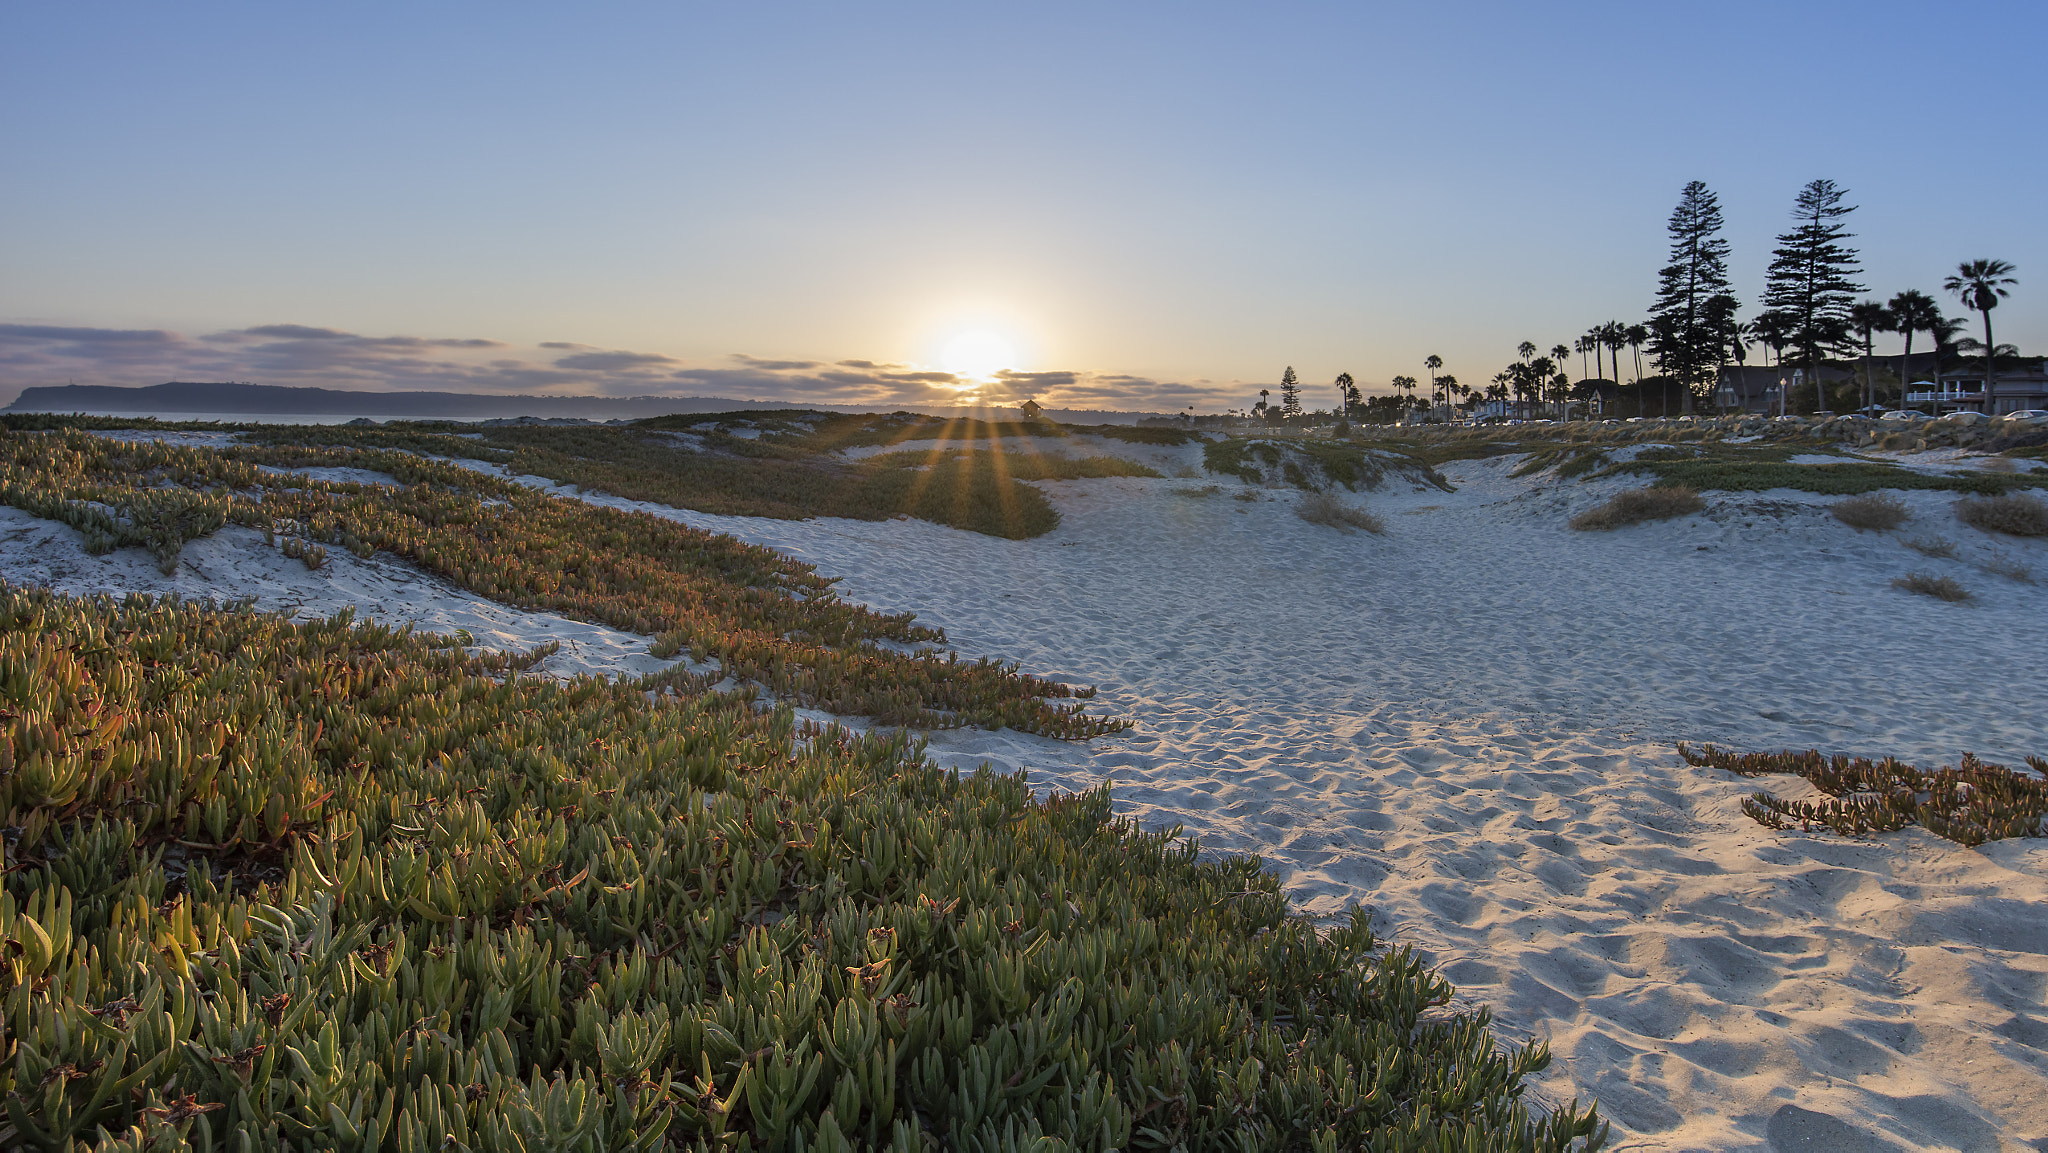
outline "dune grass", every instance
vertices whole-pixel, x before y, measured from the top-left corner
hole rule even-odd
[[[1368,510],[1347,504],[1328,492],[1308,492],[1296,501],[1294,511],[1299,518],[1310,523],[1337,528],[1347,533],[1359,529],[1377,535],[1384,534],[1385,526],[1382,519]]]
[[[1659,486],[1624,491],[1598,506],[1572,518],[1568,525],[1576,531],[1607,531],[1656,520],[1669,519],[1703,511],[1706,506],[1699,494],[1687,486]]]
[[[1869,493],[1834,502],[1829,510],[1837,520],[1859,531],[1886,531],[1896,528],[1910,518],[1910,511],[1899,498],[1883,493]]]
[[[1993,496],[1967,498],[1956,503],[1954,512],[1962,522],[1984,531],[2024,537],[2048,536],[2048,504],[2028,493],[2009,492]]]
[[[1973,595],[1953,578],[1920,571],[1914,571],[1892,581],[1893,587],[1912,593],[1954,603],[1970,602],[1974,599]]]
[[[1906,540],[1902,543],[1924,556],[1932,558],[1953,558],[1957,555],[1955,542],[1943,538],[1931,536]]]

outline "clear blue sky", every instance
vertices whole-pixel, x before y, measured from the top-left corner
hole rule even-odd
[[[1605,319],[1640,320],[1665,253],[1664,222],[1686,180],[1703,179],[1721,196],[1746,314],[1799,185],[1821,176],[1847,186],[1872,294],[1938,286],[1958,260],[1986,255],[2015,262],[2022,283],[1995,316],[2001,338],[2038,353],[2048,344],[2047,6],[2038,1],[1879,3],[1004,4],[7,4],[0,46],[0,326],[0,401],[25,384],[235,378],[275,383],[910,401],[952,396],[938,372],[1006,367],[1050,374],[999,389],[1077,405],[1130,408],[1237,406],[1290,363],[1314,386],[1345,370],[1376,386],[1438,352],[1468,384],[1489,378],[1526,338],[1548,348]]]

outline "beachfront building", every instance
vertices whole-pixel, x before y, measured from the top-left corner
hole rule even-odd
[[[1985,374],[1982,364],[1959,367],[1940,374],[1939,382],[1916,381],[1907,395],[1907,403],[1918,408],[1930,402],[1942,405],[1942,411],[1985,411]],[[1999,367],[1996,378],[1996,391],[1989,414],[1995,416],[2016,411],[2048,409],[2048,363],[2037,360],[2033,362]]]

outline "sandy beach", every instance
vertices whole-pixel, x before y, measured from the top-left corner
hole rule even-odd
[[[2022,563],[2048,581],[2048,544],[1983,534],[1954,520],[1951,493],[1904,492],[1914,519],[1896,533],[1857,533],[1827,515],[1829,499],[1795,491],[1709,495],[1705,514],[1608,533],[1572,533],[1566,520],[1632,482],[1512,478],[1519,456],[1447,465],[1454,492],[1403,483],[1349,498],[1384,517],[1386,534],[1344,533],[1294,516],[1295,492],[1208,478],[1045,482],[1064,520],[1051,535],[1012,542],[917,522],[785,521],[711,516],[582,494],[775,547],[842,578],[842,596],[947,629],[952,649],[1101,688],[1097,710],[1136,721],[1130,732],[1077,745],[978,729],[935,733],[930,751],[944,763],[1024,771],[1047,791],[1114,782],[1117,812],[1149,825],[1180,825],[1213,853],[1259,853],[1307,914],[1335,917],[1356,903],[1459,983],[1461,1004],[1490,1006],[1504,1039],[1547,1041],[1557,1058],[1537,1090],[1550,1099],[1597,1096],[1622,1149],[2038,1149],[2048,1136],[2048,842],[2004,841],[1969,850],[1916,828],[1861,841],[1761,828],[1738,805],[1759,788],[1801,796],[1797,779],[1747,780],[1680,761],[1677,740],[1752,749],[1809,748],[1951,763],[1965,750],[2005,763],[2048,749],[2037,684],[2048,647],[2048,589],[1988,571]],[[651,669],[642,638],[480,602],[390,559],[336,555],[316,574],[235,528],[190,546],[170,579],[134,550],[87,558],[71,529],[0,509],[0,574],[78,592],[182,591],[320,613],[352,603],[364,614],[514,647],[564,640],[551,672]],[[1911,569],[1953,576],[1979,597],[1959,606],[1895,590],[1889,582]],[[1127,453],[1169,473],[1200,464],[1192,447]],[[1916,534],[1952,539],[1955,559],[1927,559],[1901,543]]]

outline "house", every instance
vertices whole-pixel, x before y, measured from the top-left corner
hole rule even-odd
[[[1716,410],[1775,415],[1780,407],[1782,390],[1789,387],[1796,397],[1798,388],[1806,383],[1807,370],[1802,366],[1780,364],[1772,366],[1740,365],[1725,365],[1719,370],[1715,394]],[[1822,379],[1832,386],[1850,378],[1860,379],[1860,364],[1853,369],[1843,367],[1838,363],[1823,363],[1817,370]],[[1873,369],[1881,369],[1884,358],[1873,358]]]
[[[1990,415],[1994,416],[2021,410],[2048,409],[2048,361],[2035,359],[1998,367]],[[1985,411],[1985,376],[1983,364],[1957,366],[1940,374],[1937,390],[1921,387],[1927,382],[1916,382],[1915,390],[1907,393],[1907,403],[1917,406],[1926,403],[1936,403],[1949,410]]]

